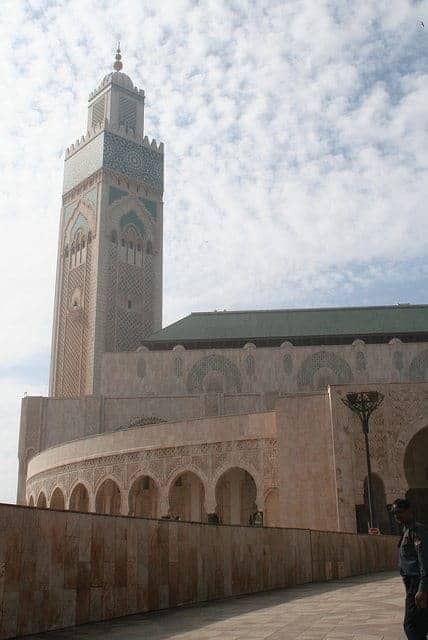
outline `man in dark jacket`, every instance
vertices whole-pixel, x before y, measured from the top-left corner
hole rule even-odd
[[[403,525],[403,532],[399,544],[399,569],[404,581],[406,592],[404,628],[408,640],[426,640],[428,631],[428,528],[420,523],[415,521],[409,501],[405,499],[396,499],[392,506],[392,511],[397,521]]]

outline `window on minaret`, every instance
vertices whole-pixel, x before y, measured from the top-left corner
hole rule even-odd
[[[135,130],[137,122],[137,105],[135,101],[125,96],[121,95],[119,99],[119,125],[124,125]]]
[[[142,267],[142,258],[141,245],[142,239],[138,230],[133,226],[129,226],[126,230],[124,236],[121,241],[120,259],[129,264]]]
[[[91,121],[92,127],[104,121],[105,107],[105,96],[101,96],[93,105],[92,110],[92,116]]]
[[[87,243],[82,231],[78,230],[74,238],[71,246],[70,261],[70,268],[76,267],[80,265],[86,261]]]

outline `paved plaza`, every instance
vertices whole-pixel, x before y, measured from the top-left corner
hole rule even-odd
[[[400,578],[394,573],[380,573],[337,581],[268,592],[207,603],[200,605],[141,615],[135,615],[111,621],[85,625],[66,630],[27,636],[27,639],[62,640],[97,638],[111,640],[176,640],[200,640],[204,639],[243,640],[400,640],[404,638],[401,621],[403,613],[403,587]]]

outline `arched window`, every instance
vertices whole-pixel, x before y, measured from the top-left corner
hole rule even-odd
[[[113,244],[117,244],[117,232],[116,230],[112,230],[111,235],[111,241]]]
[[[152,255],[153,253],[153,248],[152,241],[150,240],[147,241],[146,250],[148,255]]]

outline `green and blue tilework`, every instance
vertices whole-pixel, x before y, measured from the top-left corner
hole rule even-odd
[[[71,230],[70,235],[72,241],[76,233],[79,229],[81,229],[83,233],[87,233],[88,229],[89,231],[89,226],[87,221],[85,217],[80,213],[75,221]]]
[[[104,137],[104,151],[103,166],[135,179],[142,180],[149,184],[159,192],[163,192],[163,156],[149,147],[144,146],[111,133],[112,132],[105,132]]]
[[[120,218],[120,229],[123,231],[128,225],[132,225],[137,228],[140,232],[143,237],[144,235],[144,225],[138,216],[135,211],[131,210]]]
[[[123,190],[118,188],[114,186],[110,186],[109,191],[109,205],[120,199],[129,195],[128,191]],[[139,197],[140,201],[153,218],[157,218],[157,205],[155,201],[143,197]]]

